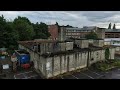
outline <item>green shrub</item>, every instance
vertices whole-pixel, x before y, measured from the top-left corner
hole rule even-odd
[[[103,71],[106,71],[115,67],[120,67],[120,60],[109,60],[102,62],[98,62],[92,65],[93,68]]]

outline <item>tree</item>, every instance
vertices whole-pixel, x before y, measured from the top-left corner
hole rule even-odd
[[[19,33],[19,40],[22,40],[20,41],[25,40],[29,40],[33,39],[33,38],[35,34],[33,27],[31,23],[26,17],[22,17],[18,16],[18,18],[15,18],[14,21],[13,20],[15,30]]]
[[[4,47],[9,48],[12,46],[16,47],[17,46],[17,42],[16,42],[18,39],[18,35],[14,29],[13,27],[13,23],[12,22],[8,22],[5,20],[3,15],[1,16],[0,17],[0,47]]]
[[[111,22],[108,27],[108,29],[111,29]]]
[[[85,38],[90,39],[98,39],[98,37],[96,33],[92,31],[93,32],[91,32],[85,36]]]
[[[57,21],[55,25],[59,26],[58,22]]]
[[[109,58],[110,53],[109,48],[106,48],[105,51],[105,59],[108,60]]]
[[[48,26],[44,23],[41,22],[39,25],[38,21],[35,25],[34,23],[33,26],[35,33],[34,39],[39,39],[39,38],[43,39],[47,39],[50,35],[50,33],[48,31]]]
[[[66,25],[66,27],[68,27],[72,28],[74,26]]]
[[[113,28],[114,29],[116,29],[116,25],[114,23]]]

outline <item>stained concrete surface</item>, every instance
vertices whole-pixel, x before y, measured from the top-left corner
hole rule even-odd
[[[120,79],[120,68],[115,68],[106,72],[102,72],[97,70],[91,69],[90,69],[83,71],[73,73],[69,75],[62,76],[59,78],[57,79]]]
[[[18,71],[15,73],[11,72],[5,73],[0,73],[0,79],[42,79],[38,74],[35,70],[34,72],[34,69],[29,69],[25,70]]]
[[[113,69],[108,72],[106,72],[105,76],[100,78],[103,79],[120,79],[120,68],[115,68],[117,69]]]

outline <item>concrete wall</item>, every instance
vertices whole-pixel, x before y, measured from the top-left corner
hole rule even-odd
[[[98,38],[103,39],[105,38],[105,29],[103,29],[97,28],[96,33],[98,37]]]
[[[75,70],[75,66],[76,68],[75,63],[76,59],[75,58],[75,54],[71,54],[67,56],[67,61],[69,64],[68,69],[69,67],[69,71],[71,71]]]
[[[44,71],[44,74],[46,72],[46,76],[45,74],[46,78],[47,78],[59,75],[60,74],[67,73],[65,72],[72,71],[78,69],[87,67],[87,57],[88,53],[86,52],[82,53],[75,53],[67,55],[63,55],[57,56],[46,58],[45,62],[46,60],[46,71]]]
[[[61,57],[61,74],[67,72],[67,62],[68,64],[66,57],[67,59],[66,55],[59,56]]]
[[[82,48],[88,48],[88,46],[89,42],[88,41],[90,40],[75,40],[75,44],[79,47]]]
[[[66,31],[65,27],[61,27],[59,31],[58,29],[59,34],[58,32],[58,38],[61,42],[62,41],[66,40]]]
[[[56,52],[69,50],[73,50],[73,42],[62,42],[58,43],[43,43],[39,44],[40,46],[40,52],[38,53],[43,54],[49,52]],[[38,49],[38,51],[39,51],[39,50]]]
[[[114,59],[115,57],[115,48],[109,48],[110,53],[109,58],[110,59]]]
[[[77,57],[76,64],[76,69],[80,69],[81,67],[82,55],[82,53],[76,53]]]
[[[98,51],[93,51],[89,52],[89,59],[88,66],[90,66],[92,64],[102,60],[105,60],[105,50],[96,50]]]
[[[119,52],[120,50],[120,46],[116,46],[115,49],[116,52]]]
[[[53,65],[52,67],[53,63],[52,65],[53,61],[52,63],[53,60],[52,59],[54,58],[50,57],[46,59],[46,77],[52,77],[53,75]],[[45,71],[44,70],[44,72],[45,72]]]
[[[105,50],[101,50],[101,60],[105,60]]]
[[[104,45],[111,45],[111,42],[109,41],[104,41]]]
[[[52,57],[54,58],[54,62],[53,75],[55,76],[60,74],[60,58],[61,57],[57,56]]]
[[[87,62],[88,56],[88,52],[84,52],[80,54],[83,55],[81,57],[80,68],[84,68],[87,67]]]
[[[93,44],[94,39],[93,41],[93,39],[89,39],[89,44]]]
[[[103,47],[104,45],[104,40],[94,40],[93,43],[93,45],[99,47]]]
[[[66,50],[73,50],[73,42],[66,42]]]
[[[104,50],[89,51],[89,52],[87,51],[77,52],[69,54],[59,55],[51,57],[43,58],[45,57],[43,57],[39,54],[28,49],[23,46],[21,46],[19,47],[26,50],[30,53],[31,59],[30,57],[31,61],[35,62],[34,63],[34,67],[35,69],[40,71],[44,77],[45,76],[47,78],[56,76],[60,74],[67,73],[65,72],[72,71],[78,69],[84,68],[88,66],[87,65],[89,66],[94,63],[98,61],[105,60],[105,50],[103,49]],[[110,51],[110,58],[113,59],[114,59],[115,48],[111,48]],[[94,58],[93,59],[93,60],[90,59]]]
[[[66,51],[66,43],[59,43],[60,47],[60,51]]]

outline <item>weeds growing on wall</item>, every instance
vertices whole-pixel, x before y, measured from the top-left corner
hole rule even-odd
[[[105,59],[108,60],[109,58],[110,53],[109,48],[106,48],[105,53]]]
[[[92,66],[94,68],[101,71],[105,71],[109,70],[113,68],[120,67],[120,60],[114,60],[116,59],[110,60],[109,58],[109,60],[101,62],[94,63]]]

